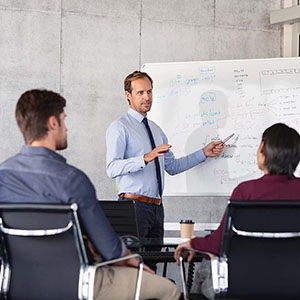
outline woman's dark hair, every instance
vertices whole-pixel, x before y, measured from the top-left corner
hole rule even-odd
[[[267,170],[270,175],[288,175],[289,177],[293,177],[293,174],[299,162],[300,158],[300,136],[296,130],[282,123],[278,123],[271,126],[264,131],[262,138],[262,140],[264,143],[262,151],[265,157],[265,161],[264,164]]]

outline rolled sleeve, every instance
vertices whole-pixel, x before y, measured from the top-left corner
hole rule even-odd
[[[121,248],[122,246],[121,257],[123,257],[125,255],[127,248],[124,242],[121,240]]]

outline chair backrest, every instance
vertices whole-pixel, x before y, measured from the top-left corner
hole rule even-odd
[[[227,293],[220,294],[221,297],[247,299],[300,299],[300,278],[299,274],[300,266],[300,201],[231,201],[228,206],[220,255],[220,260],[227,262],[228,274],[228,288]]]
[[[107,218],[110,222],[113,228],[119,236],[131,236],[138,237],[138,230],[136,218],[135,205],[133,201],[110,201],[100,200],[99,202]]]
[[[56,299],[79,299],[79,278],[82,273],[82,269],[87,262],[87,259],[77,218],[76,212],[77,208],[76,204],[68,205],[34,204],[0,204],[0,233],[1,263],[1,293],[2,299],[29,299],[33,300]]]

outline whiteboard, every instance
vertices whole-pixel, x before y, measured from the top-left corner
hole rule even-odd
[[[236,186],[243,181],[260,177],[263,173],[257,168],[256,153],[263,131],[269,126],[278,122],[283,122],[300,132],[300,58],[276,58],[267,59],[215,61],[144,64],[142,71],[146,72],[153,78],[153,104],[148,116],[161,127],[167,136],[176,157],[184,156],[202,148],[211,141],[224,139],[231,134],[235,134],[233,138],[228,141],[222,155],[217,158],[209,158],[203,163],[183,173],[173,176],[166,175],[165,188],[165,195],[230,195]],[[295,176],[300,175],[298,167]]]

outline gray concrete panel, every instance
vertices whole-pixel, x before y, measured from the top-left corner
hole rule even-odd
[[[226,207],[227,203],[229,197],[225,197],[217,196],[219,197],[203,196],[164,196],[163,200],[165,211],[165,222],[178,222],[182,219],[191,219],[196,222],[203,223],[208,223],[210,222],[215,223],[220,222]]]
[[[64,152],[69,162],[84,170],[90,177],[98,192],[98,196],[103,199],[116,199],[115,181],[108,178],[105,171],[106,155],[105,132],[110,123],[120,115],[127,111],[128,104],[123,91],[123,81],[125,76],[134,70],[138,69],[139,38],[139,20],[129,20],[116,18],[96,16],[89,16],[81,14],[65,13],[62,24],[63,51],[62,56],[62,90],[68,101],[67,114],[68,112],[67,124],[69,128],[69,149]]]
[[[46,0],[0,0],[0,9],[6,8],[9,9],[30,10],[39,11],[52,11],[59,12],[61,7],[61,0],[50,0],[52,1]]]
[[[162,1],[154,0],[142,0],[142,17],[150,21],[173,22],[179,24],[186,24],[208,26],[213,26],[214,18],[214,0],[192,0],[188,1],[176,0],[166,0]]]
[[[108,16],[116,18],[127,18],[125,19],[139,18],[140,12],[140,8],[141,0],[122,0],[118,1],[106,0],[63,0],[63,11],[75,12],[85,14],[93,14],[103,16]]]
[[[156,22],[147,20],[143,20],[142,25],[141,50],[141,59],[142,63],[157,62],[191,61],[196,60],[208,60],[210,57],[210,53],[212,46],[212,41],[211,37],[214,30],[210,27],[195,26],[175,23],[171,22]]]
[[[58,13],[14,10],[0,10],[0,25],[1,29],[0,42],[0,77],[1,125],[0,138],[3,142],[0,145],[0,162],[20,150],[23,141],[15,122],[14,115],[15,106],[20,95],[26,90],[36,88],[45,88],[59,91],[59,67],[60,45],[60,17]],[[43,30],[40,30],[42,26]]]
[[[195,196],[191,197],[185,197],[175,196],[171,197],[166,195],[163,199],[165,210],[165,222],[178,222],[182,219],[191,219],[195,222],[203,223],[210,222],[210,216],[211,204],[210,197],[199,197]]]
[[[220,222],[224,214],[230,197],[222,197],[218,196],[220,197],[211,197],[211,207],[210,222],[215,223],[216,223]]]
[[[280,30],[280,26],[270,26],[270,11],[275,10],[280,8],[281,0],[272,0],[268,1],[254,0],[249,1],[241,0],[216,0],[216,11],[215,26],[221,26],[244,27],[250,29],[265,29]]]
[[[240,59],[257,58],[280,57],[280,31],[267,31],[224,28],[215,28],[214,43],[214,52],[211,59],[223,60],[221,59]]]
[[[0,10],[0,23],[2,32],[0,38],[0,51],[1,57],[0,64],[1,74],[15,80],[18,79],[28,81],[34,79],[38,79],[41,85],[47,82],[55,82],[59,77],[60,34],[60,14],[20,11],[14,11]],[[42,26],[43,30],[39,30]]]

